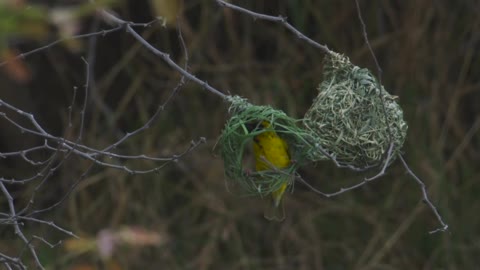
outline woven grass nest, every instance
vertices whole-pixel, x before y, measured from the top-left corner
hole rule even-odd
[[[377,81],[368,69],[358,67],[352,64],[347,57],[333,52],[325,57],[323,80],[318,89],[319,93],[305,116],[303,121],[306,128],[315,135],[311,136],[315,139],[314,144],[323,148],[341,164],[364,168],[380,164],[384,159],[391,142],[393,142],[392,157],[391,161],[393,161],[403,145],[408,127],[403,118],[403,111],[396,101],[396,97],[389,94]],[[318,151],[313,160],[319,160],[324,158],[324,154]]]
[[[251,104],[247,100],[237,96],[227,98],[231,105],[229,110],[231,117],[226,124],[219,140],[220,149],[220,153],[224,161],[225,174],[232,184],[240,186],[247,195],[256,195],[265,196],[278,189],[285,179],[287,175],[291,175],[295,174],[298,167],[307,159],[305,155],[311,153],[306,149],[309,145],[312,150],[314,145],[310,145],[307,139],[309,135],[301,126],[301,121],[288,116],[283,111],[274,109],[269,106],[260,106]],[[250,144],[255,136],[264,131],[248,131],[247,125],[258,123],[267,120],[270,124],[269,130],[273,130],[280,136],[288,142],[291,159],[295,161],[287,168],[280,170],[276,170],[254,171],[254,169],[246,165],[244,155]]]

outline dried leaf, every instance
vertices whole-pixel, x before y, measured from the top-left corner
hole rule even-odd
[[[97,244],[96,239],[90,238],[82,238],[78,239],[76,238],[72,238],[67,240],[66,240],[64,244],[64,248],[68,251],[74,253],[83,253],[95,250],[97,248]]]
[[[15,57],[19,54],[11,49],[6,49],[1,52],[0,61],[6,61],[6,65],[4,67],[7,73],[11,78],[20,83],[24,83],[28,82],[31,78],[31,73],[27,66],[23,60]]]
[[[136,227],[126,227],[122,229],[117,233],[120,241],[124,244],[135,246],[148,246],[153,245],[155,246],[160,245],[166,242],[166,237],[157,232],[153,231],[146,230],[142,228]]]

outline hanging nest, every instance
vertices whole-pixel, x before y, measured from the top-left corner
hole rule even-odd
[[[307,158],[314,146],[308,143],[308,134],[300,125],[301,121],[297,120],[286,115],[283,111],[274,109],[269,106],[259,106],[251,104],[245,99],[236,96],[226,98],[231,104],[229,111],[231,117],[226,124],[219,139],[220,152],[224,162],[224,169],[227,180],[235,186],[240,186],[241,190],[247,195],[254,195],[265,196],[278,189],[281,185],[295,174],[298,167],[311,158]],[[246,150],[250,147],[254,137],[265,131],[274,131],[287,142],[292,163],[289,167],[280,170],[276,169],[261,171],[255,171],[253,167],[246,164],[244,155]],[[255,125],[263,121],[267,121],[270,123],[269,128],[255,131],[249,130],[248,126]]]
[[[225,174],[228,180],[236,186],[240,186],[247,195],[256,195],[265,196],[276,190],[292,176],[300,166],[332,157],[341,165],[365,168],[381,164],[385,159],[385,154],[391,143],[393,143],[391,163],[399,153],[405,139],[408,126],[403,119],[403,111],[394,99],[376,80],[368,69],[362,69],[352,64],[346,56],[331,52],[325,59],[324,80],[320,85],[318,95],[302,121],[288,116],[282,111],[274,109],[269,106],[259,106],[250,104],[247,100],[237,96],[226,98],[231,104],[229,111],[231,117],[226,124],[219,140],[221,155],[224,161]],[[292,163],[288,168],[256,171],[246,164],[244,155],[256,135],[267,131],[274,131],[287,142]],[[258,125],[266,120],[269,124],[268,128],[249,130],[250,125]]]
[[[392,162],[400,151],[405,139],[408,126],[404,120],[402,109],[395,101],[396,97],[389,94],[376,80],[369,70],[355,66],[344,55],[332,53],[325,56],[324,75],[324,81],[318,86],[319,93],[304,118],[304,125],[312,132],[313,144],[318,145],[335,158],[342,165],[347,165],[364,168],[380,164],[385,157],[385,152],[393,141]],[[312,161],[324,159],[326,155],[318,151],[311,156]]]

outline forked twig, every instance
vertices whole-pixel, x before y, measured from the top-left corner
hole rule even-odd
[[[438,228],[429,232],[431,234],[438,232],[443,232],[447,231],[449,226],[445,223],[442,217],[435,206],[430,200],[427,191],[426,186],[422,180],[414,174],[404,159],[402,155],[399,155],[399,158],[408,174],[420,185],[422,193],[423,199],[423,200],[431,209],[442,226]]]

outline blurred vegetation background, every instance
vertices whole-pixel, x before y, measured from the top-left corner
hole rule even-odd
[[[129,140],[118,150],[123,153],[170,156],[186,149],[192,140],[205,137],[208,142],[155,174],[133,175],[112,169],[98,168],[90,172],[63,204],[46,214],[45,219],[52,220],[86,239],[96,238],[99,232],[134,226],[157,234],[162,243],[154,246],[126,246],[116,251],[107,262],[101,260],[99,254],[74,242],[52,248],[36,243],[42,261],[48,269],[212,269],[476,269],[480,263],[480,203],[478,199],[480,172],[478,166],[480,159],[480,56],[480,3],[474,0],[452,1],[391,0],[387,1],[359,1],[370,41],[383,71],[383,84],[390,93],[398,96],[409,126],[404,152],[406,160],[427,186],[432,200],[449,226],[449,232],[429,235],[428,231],[440,226],[432,212],[422,203],[420,188],[397,161],[386,176],[361,188],[330,199],[323,199],[298,182],[293,194],[287,194],[285,202],[286,219],[278,224],[263,219],[264,200],[233,195],[225,187],[222,161],[213,148],[228,116],[226,103],[191,82],[182,88],[165,108],[154,126]],[[186,60],[176,33],[179,26],[188,49],[188,64],[190,72],[226,93],[243,96],[256,104],[268,104],[298,118],[302,117],[317,93],[316,87],[322,80],[323,53],[298,39],[280,25],[258,20],[218,6],[214,1],[125,1],[108,3],[125,20],[147,22],[158,16],[168,19],[164,28],[158,24],[140,31],[149,42],[183,65]],[[181,77],[126,33],[120,32],[96,38],[94,64],[94,92],[90,95],[83,143],[101,149],[113,143],[121,134],[140,127],[168,97]],[[66,42],[3,67],[0,73],[0,98],[33,114],[50,133],[75,138],[80,118],[77,110],[73,120],[74,128],[65,133],[74,88],[85,83],[85,66],[81,58],[91,52],[89,39]],[[354,1],[267,0],[263,1],[235,1],[239,5],[260,13],[286,16],[295,27],[314,40],[350,57],[353,63],[376,72],[373,60],[364,42]],[[82,1],[72,1],[64,8],[65,1],[50,1],[40,8],[50,14],[32,12],[35,29],[22,25],[23,33],[6,23],[1,38],[2,61],[18,53],[37,48],[63,36],[90,32],[110,27],[96,20],[92,10]],[[324,191],[333,191],[361,180],[364,175],[337,168],[327,161],[301,170],[301,174],[314,186]],[[89,165],[88,161],[78,159],[66,163],[37,197],[35,203],[40,209],[58,200]],[[0,124],[0,151],[7,152],[38,144],[38,138],[20,134],[3,120]],[[0,251],[14,255],[21,246],[11,229],[0,227]],[[55,242],[66,237],[50,227],[37,225],[24,229]],[[22,175],[22,164],[1,162],[2,175]],[[19,200],[29,197],[34,187],[25,186],[11,193]],[[51,10],[72,10],[64,21],[55,24]],[[154,165],[147,161],[135,161],[127,165],[146,167]],[[48,20],[46,29],[34,20]],[[6,207],[5,198],[0,198],[0,207]]]

